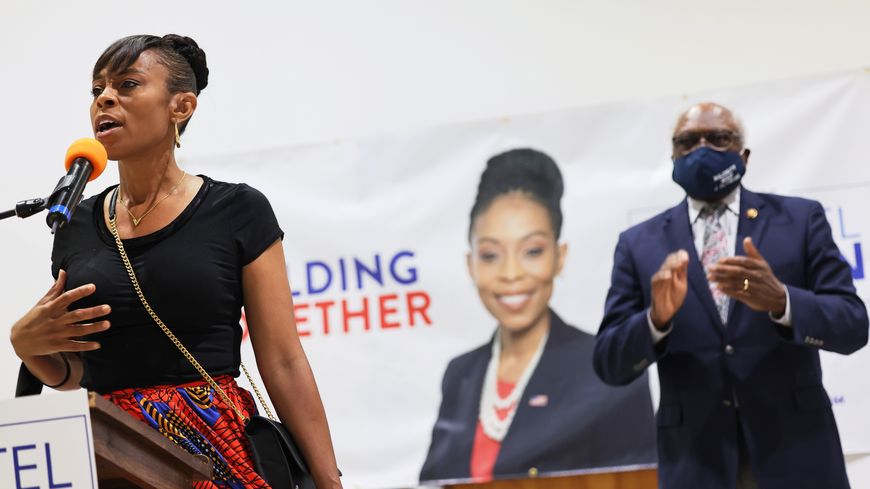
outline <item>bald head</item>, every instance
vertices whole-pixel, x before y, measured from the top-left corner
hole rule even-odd
[[[748,156],[748,149],[744,149],[743,132],[742,124],[730,110],[718,104],[710,102],[706,102],[695,105],[682,114],[678,120],[674,132],[672,158],[675,160],[694,151],[703,145],[709,146],[719,151],[734,151]]]
[[[718,199],[739,184],[748,164],[749,149],[744,147],[742,125],[730,110],[716,103],[706,102],[691,107],[678,119],[672,140],[673,144],[674,180],[684,188],[689,196],[699,200],[710,201]],[[706,150],[695,153],[702,148]]]
[[[744,133],[742,125],[730,110],[718,104],[711,102],[703,102],[693,106],[681,115],[677,122],[674,134],[675,136],[685,132],[700,132],[723,129],[734,131],[742,137]]]

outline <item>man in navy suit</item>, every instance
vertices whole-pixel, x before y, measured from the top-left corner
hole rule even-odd
[[[856,294],[848,264],[839,255],[821,204],[803,199],[750,192],[740,185],[750,151],[743,146],[743,130],[729,109],[707,102],[690,108],[678,121],[673,140],[674,180],[686,190],[688,197],[677,206],[621,234],[615,252],[612,282],[606,301],[604,317],[596,341],[593,367],[606,384],[622,385],[641,375],[650,364],[658,362],[662,396],[657,419],[660,488],[849,488],[844,460],[829,397],[823,387],[818,349],[850,354],[864,346],[868,338],[868,318],[865,306]]]

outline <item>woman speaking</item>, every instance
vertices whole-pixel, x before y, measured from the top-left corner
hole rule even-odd
[[[552,158],[531,149],[518,149],[492,157],[482,175],[470,220],[468,268],[484,306],[499,323],[491,342],[452,360],[444,373],[442,402],[427,458],[420,475],[421,481],[470,478],[479,481],[561,471],[656,463],[653,411],[646,374],[628,386],[616,388],[604,385],[592,371],[594,337],[566,324],[548,305],[556,276],[562,271],[568,245],[558,243],[562,221],[560,201],[564,189],[561,174]]]
[[[281,241],[283,236],[269,203],[261,193],[243,184],[231,184],[184,173],[176,163],[175,150],[197,107],[197,97],[209,82],[205,54],[192,39],[174,35],[159,37],[142,35],[124,38],[111,45],[94,65],[90,116],[95,137],[119,165],[120,183],[81,203],[71,222],[56,233],[51,266],[57,282],[32,310],[12,327],[11,344],[30,372],[44,384],[59,390],[83,388],[98,392],[140,420],[159,430],[190,452],[208,455],[214,462],[216,480],[196,483],[197,488],[269,488],[255,472],[241,419],[257,412],[251,394],[238,386],[242,332],[238,321],[244,305],[251,340],[265,385],[280,418],[296,438],[319,489],[341,487],[325,415],[310,367],[297,336]],[[227,396],[218,395],[161,330],[140,301],[116,243],[122,243],[145,297],[154,311]]]

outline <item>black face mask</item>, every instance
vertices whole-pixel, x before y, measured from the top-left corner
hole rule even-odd
[[[700,199],[708,199],[727,194],[739,184],[745,172],[746,168],[740,154],[734,151],[718,151],[704,145],[696,150],[675,160],[672,179],[684,189],[689,196]]]

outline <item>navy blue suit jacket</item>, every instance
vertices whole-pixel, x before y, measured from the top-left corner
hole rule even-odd
[[[839,437],[828,396],[823,386],[818,348],[849,355],[866,344],[868,337],[868,317],[864,304],[856,294],[849,265],[840,257],[822,206],[815,201],[741,191],[736,255],[744,255],[742,241],[749,235],[778,278],[789,290],[794,327],[783,327],[771,321],[767,312],[758,312],[732,298],[727,323],[723,328],[696,251],[685,202],[621,234],[615,252],[611,287],[606,300],[605,315],[596,340],[594,363],[597,374],[608,384],[622,385],[642,374],[650,363],[658,362],[662,400],[657,415],[660,488],[734,489],[738,470],[737,424],[741,422],[754,472],[762,488],[849,488]],[[675,316],[672,333],[654,346],[646,314],[650,304],[650,281],[669,253],[682,249],[689,253],[688,292],[684,303]],[[757,218],[749,219],[746,210],[757,209]],[[740,408],[734,406],[735,395]]]
[[[514,419],[503,441],[493,470],[495,478],[526,477],[530,468],[536,468],[540,473],[589,468],[655,463],[655,429],[647,375],[643,374],[627,388],[615,388],[604,384],[594,373],[591,361],[594,344],[594,337],[566,324],[551,310],[551,328],[543,354],[519,402]],[[478,419],[479,405],[486,369],[491,357],[492,342],[450,361],[442,385],[442,402],[427,458],[420,475],[421,481],[469,478],[471,456]],[[546,394],[548,401],[546,406],[530,406],[529,399]]]

